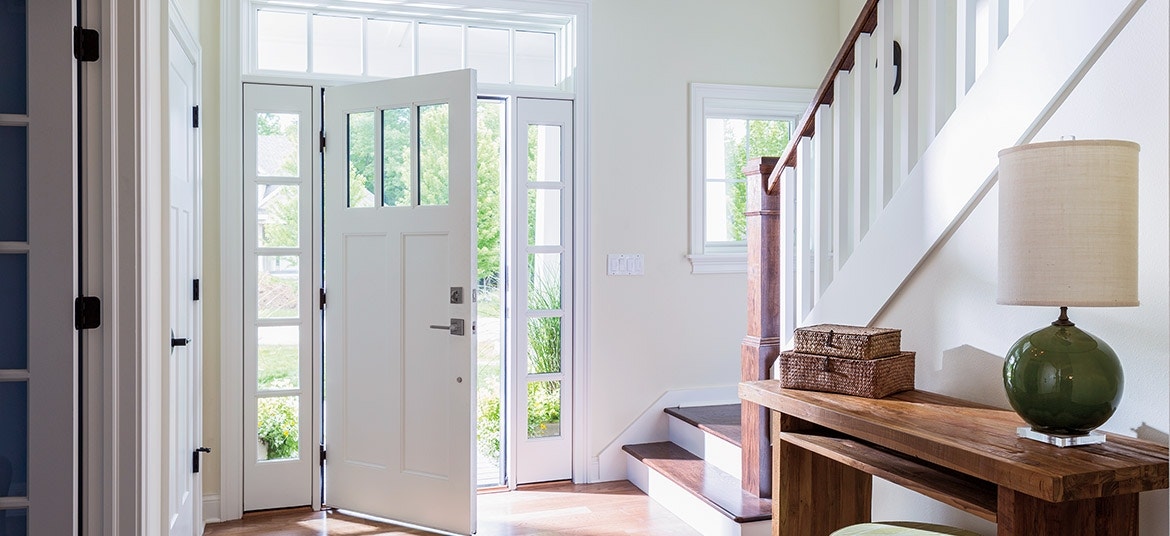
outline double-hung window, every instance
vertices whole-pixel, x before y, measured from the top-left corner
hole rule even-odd
[[[692,264],[692,273],[746,273],[746,218],[744,213],[747,187],[744,168],[748,160],[764,156],[781,156],[802,114],[813,97],[813,90],[801,89],[692,83],[690,87],[690,222],[690,251],[688,257]]]

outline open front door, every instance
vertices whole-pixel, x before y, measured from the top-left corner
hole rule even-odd
[[[475,526],[474,448],[475,334],[473,297],[475,266],[475,75],[471,69],[327,89],[325,101],[325,275],[328,297],[325,319],[325,425],[327,448],[326,503],[330,506],[456,533],[471,534]]]

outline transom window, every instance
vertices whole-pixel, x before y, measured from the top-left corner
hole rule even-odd
[[[441,4],[427,4],[413,12],[404,4],[366,0],[355,2],[341,0],[313,3],[255,0],[250,3],[252,52],[246,62],[252,74],[283,74],[306,73],[334,78],[393,78],[468,68],[477,69],[477,83],[564,89],[568,76],[565,41],[568,22],[530,14],[491,13]]]
[[[746,178],[743,170],[748,160],[764,156],[780,156],[787,146],[794,126],[813,97],[813,90],[706,84],[690,84],[691,198],[691,251],[692,273],[730,273],[746,271]]]

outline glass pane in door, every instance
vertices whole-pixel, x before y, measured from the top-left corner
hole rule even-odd
[[[261,391],[268,390],[295,389],[300,387],[299,377],[300,359],[300,326],[262,326],[257,328],[257,389]]]
[[[259,318],[299,318],[299,256],[257,256],[257,310]]]
[[[257,402],[257,460],[299,459],[299,396],[283,396],[281,397],[258,397]]]
[[[561,308],[561,255],[557,253],[539,253],[528,255],[528,261],[530,277],[528,284],[528,309],[535,311],[557,310]]]
[[[377,193],[379,189],[377,185],[375,112],[369,111],[348,114],[348,159],[349,181],[348,185],[349,197],[348,207],[375,207],[378,198]]]
[[[11,369],[20,370],[28,368],[28,280],[27,254],[0,254],[0,296],[5,297],[0,305],[0,321],[4,334],[0,338],[0,369]]]
[[[0,7],[0,34],[3,44],[0,48],[0,72],[5,75],[0,77],[0,114],[11,114],[22,115],[27,113],[27,89],[28,85],[27,66],[27,16],[24,2],[37,0],[21,0],[17,2],[6,2],[7,8]]]
[[[12,241],[21,242],[27,240],[28,164],[28,137],[27,126],[0,126],[0,160],[3,164],[0,168],[0,201],[0,241]]]
[[[0,430],[4,431],[0,435],[0,497],[16,497],[27,496],[28,442],[28,385],[26,381],[0,381]]]
[[[274,248],[281,247],[294,248],[299,245],[300,186],[294,185],[273,185],[259,184],[257,188],[257,219],[259,226],[257,237],[258,247],[267,247]]]
[[[410,108],[397,108],[382,110],[383,150],[383,206],[411,206],[410,185],[411,172],[410,165],[411,160],[410,143]]]
[[[561,381],[534,381],[528,383],[527,390],[528,408],[527,438],[560,437],[561,413]]]
[[[0,534],[7,536],[27,536],[27,509],[21,508],[20,509],[0,510]]]
[[[562,319],[558,316],[551,317],[537,317],[528,319],[527,333],[528,341],[528,374],[557,373],[561,372],[561,362],[562,340],[561,331]]]
[[[300,177],[299,145],[300,135],[299,115],[290,113],[264,113],[256,113],[257,140],[256,153],[256,173],[258,177]]]
[[[558,182],[562,180],[561,174],[562,161],[561,127],[553,125],[533,125],[528,126],[528,151],[527,180],[531,182]]]
[[[561,201],[562,193],[560,189],[529,189],[528,194],[528,214],[529,244],[538,246],[553,245],[562,245],[561,231],[562,225]]]
[[[419,155],[420,205],[446,205],[449,201],[449,121],[448,104],[425,105],[418,108],[419,120]]]

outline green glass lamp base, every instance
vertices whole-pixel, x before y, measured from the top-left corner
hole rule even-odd
[[[1108,420],[1119,405],[1123,389],[1123,376],[1120,362],[1115,353],[1106,343],[1069,322],[1062,307],[1062,318],[1046,327],[1023,336],[1009,349],[1003,369],[1004,386],[1011,406],[1035,431],[1043,434],[1067,436],[1084,436]]]

